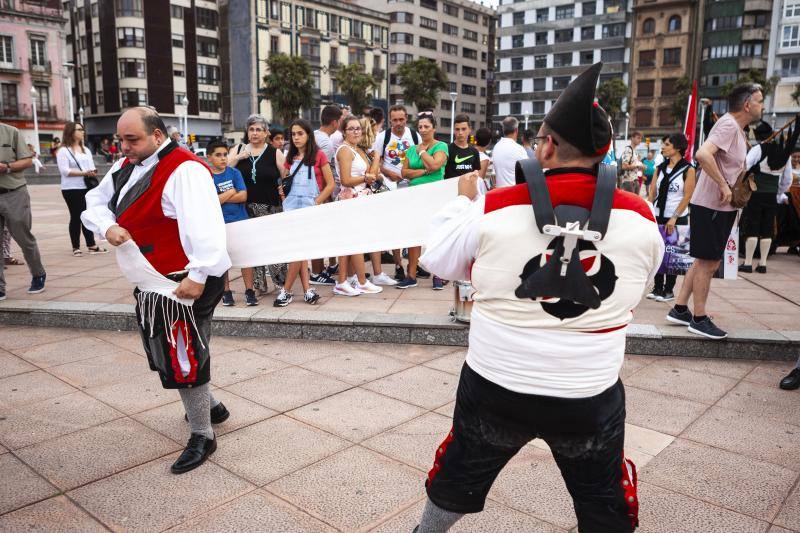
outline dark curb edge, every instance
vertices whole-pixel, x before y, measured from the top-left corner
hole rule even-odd
[[[450,317],[434,315],[401,315],[349,312],[306,311],[258,307],[228,308],[217,308],[213,324],[214,335],[358,342],[467,346],[469,329],[466,325],[453,322]],[[800,331],[736,330],[725,341],[715,341],[698,337],[677,326],[663,326],[632,324],[628,327],[626,354],[768,360],[795,360],[800,350]],[[131,331],[137,329],[133,305],[72,302],[10,301],[0,302],[0,324],[30,326]]]

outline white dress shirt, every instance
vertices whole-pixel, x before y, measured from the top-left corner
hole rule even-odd
[[[71,170],[79,171],[96,170],[91,151],[84,146],[84,152],[77,152],[65,146],[59,149],[56,153],[56,158],[57,166],[61,176],[61,190],[75,190],[86,189],[84,176],[74,175],[68,175]]]
[[[786,203],[787,199],[785,194],[791,185],[793,180],[791,164],[791,160],[787,158],[787,163],[781,171],[781,176],[779,180],[776,203]],[[757,144],[748,151],[746,158],[746,168],[748,169],[757,164],[758,164],[762,156],[762,151],[761,144]]]
[[[181,244],[189,262],[186,266],[189,278],[198,283],[205,283],[207,276],[221,276],[232,266],[226,248],[226,230],[215,186],[208,170],[197,161],[186,161],[178,166],[165,183],[161,203],[164,215],[177,220]],[[105,235],[109,228],[117,224],[115,214],[108,209],[108,203],[114,195],[114,187],[111,175],[120,168],[124,159],[119,159],[111,168],[97,187],[88,192],[86,196],[87,209],[81,215],[82,223],[93,232]],[[170,143],[163,143],[156,152],[136,166],[120,193],[119,200],[123,198],[129,189],[158,162],[158,154]]]
[[[515,167],[517,161],[528,158],[528,154],[522,146],[515,141],[505,136],[497,142],[492,152],[492,164],[494,168],[496,187],[504,187],[516,185],[515,176]]]

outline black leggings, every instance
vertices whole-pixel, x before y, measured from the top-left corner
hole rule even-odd
[[[69,229],[70,238],[73,249],[80,249],[80,233],[82,230],[87,247],[95,247],[95,243],[94,234],[82,225],[80,217],[81,213],[86,209],[86,204],[85,197],[88,191],[87,189],[74,189],[70,190],[62,190],[62,195],[67,205],[70,214]]]

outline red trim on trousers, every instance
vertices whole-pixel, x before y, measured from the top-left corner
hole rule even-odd
[[[174,345],[170,345],[170,357],[175,383],[194,383],[197,378],[197,373],[198,365],[193,346],[191,328],[185,321],[179,320],[172,326],[172,333],[176,341]],[[178,355],[178,339],[180,335],[187,341],[185,346],[190,367],[189,373],[184,377],[183,373]]]
[[[639,510],[639,502],[637,493],[638,477],[635,464],[630,460],[625,457],[623,451],[622,460],[622,478],[621,483],[626,505],[628,509],[628,517],[630,518],[632,527],[636,528],[639,524],[638,514]]]
[[[433,466],[429,471],[426,485],[429,485],[441,468],[440,462],[445,453],[448,446],[454,439],[454,430],[452,426],[451,429],[446,437],[439,446],[436,452]]]

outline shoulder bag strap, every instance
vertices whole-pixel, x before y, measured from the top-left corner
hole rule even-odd
[[[70,148],[66,147],[65,148],[75,163],[79,170],[83,171],[82,167],[81,167],[73,153]]]

